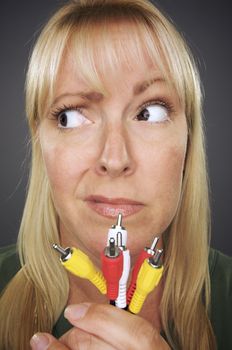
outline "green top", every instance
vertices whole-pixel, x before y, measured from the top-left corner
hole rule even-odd
[[[211,249],[209,259],[211,286],[211,312],[210,317],[217,341],[218,346],[218,350],[226,350],[232,349],[232,258],[225,255],[215,250]],[[0,293],[10,280],[16,273],[20,269],[20,265],[15,245],[14,245],[3,248],[0,248]],[[72,327],[65,318],[64,318],[62,313],[59,319],[53,329],[53,335],[58,338]]]

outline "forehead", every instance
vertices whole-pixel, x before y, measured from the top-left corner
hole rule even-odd
[[[155,77],[160,80],[164,78],[159,68],[156,64],[144,59],[143,65],[137,63],[136,59],[134,57],[131,61],[131,67],[128,67],[128,65],[121,61],[116,70],[105,67],[104,74],[101,70],[101,66],[96,56],[95,64],[98,69],[98,75],[106,90],[112,89],[112,84],[117,86],[121,86],[121,88],[129,88],[132,84],[134,87],[134,95],[138,94],[144,90],[151,80]],[[65,85],[70,88],[78,86],[95,87],[92,84],[91,79],[86,78],[83,72],[78,69],[78,65],[75,61],[75,55],[70,51],[69,54],[65,55],[63,62],[59,71],[56,86],[56,91],[59,90],[65,89]],[[135,83],[141,81],[140,85]],[[96,89],[96,91],[101,92],[100,89]]]
[[[139,81],[149,81],[154,75],[159,78],[164,77],[164,63],[154,55],[149,55],[148,48],[142,39],[142,35],[138,33],[136,35],[133,25],[126,23],[121,24],[111,24],[106,35],[103,36],[100,29],[95,32],[84,45],[76,33],[74,33],[65,50],[57,79],[56,90],[64,89],[66,84],[70,88],[74,87],[78,85],[90,87],[100,93],[107,94],[108,87],[112,88],[112,81],[115,86],[127,88]],[[136,87],[138,90],[144,88],[141,85]],[[157,45],[154,38],[153,46]]]

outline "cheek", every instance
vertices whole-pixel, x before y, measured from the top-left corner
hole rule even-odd
[[[95,153],[95,143],[91,140],[93,139],[91,131],[87,129],[84,131],[62,131],[54,127],[54,121],[45,120],[42,121],[38,130],[38,136],[40,143],[43,157],[48,177],[52,187],[58,188],[62,187],[66,188],[70,186],[75,182],[84,174],[94,161]]]
[[[186,151],[187,139],[184,134],[181,138],[168,138],[165,140],[159,140],[153,144],[148,147],[144,148],[145,152],[140,152],[140,164],[143,164],[143,178],[147,180],[154,185],[158,189],[159,185],[167,189],[166,193],[175,183],[177,184],[181,182],[184,165]]]
[[[50,148],[43,149],[43,155],[47,173],[52,189],[62,189],[65,185],[65,187],[69,187],[72,182],[73,170],[73,165],[72,158],[67,150],[60,147],[54,147]]]
[[[164,150],[164,153],[160,155],[160,161],[159,163],[164,165],[160,168],[162,169],[162,174],[163,178],[167,185],[170,183],[171,184],[177,184],[181,182],[183,173],[185,154],[186,149],[185,147],[177,146],[173,145]]]
[[[70,194],[70,192],[75,192],[75,187],[82,175],[88,167],[89,160],[86,154],[82,152],[82,150],[77,147],[71,147],[64,143],[53,143],[45,142],[44,143],[42,139],[41,145],[43,157],[48,177],[52,191],[54,196],[65,196]]]
[[[150,217],[154,225],[154,230],[161,232],[167,228],[173,219],[176,213],[181,195],[183,173],[186,149],[186,142],[184,142],[179,144],[171,143],[165,145],[156,150],[153,154],[149,153],[146,157],[146,166],[143,170],[143,179],[145,179],[144,194],[144,198],[149,198],[149,203],[153,213]]]
[[[172,200],[178,202],[180,195],[182,184],[183,173],[184,165],[185,154],[185,150],[174,146],[169,149],[163,157],[163,166],[161,170],[160,177],[160,181],[163,185],[163,189],[167,188],[163,192],[163,196],[165,196],[171,200]]]

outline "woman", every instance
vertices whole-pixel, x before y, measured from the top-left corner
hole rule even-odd
[[[1,312],[0,341],[1,349],[30,349],[30,344],[33,349],[103,349],[212,349],[229,347],[231,341],[229,329],[229,296],[232,277],[232,264],[229,258],[209,249],[209,215],[207,179],[201,116],[201,94],[198,73],[188,48],[181,36],[156,7],[144,0],[84,0],[68,3],[55,14],[44,29],[33,51],[27,75],[27,112],[32,138],[32,166],[29,189],[19,237],[18,246],[21,266],[18,265],[16,253],[11,248],[3,249],[1,254],[2,270],[7,277],[2,283],[5,288],[1,298]],[[119,212],[123,214],[123,220],[128,232],[128,243],[133,265],[141,249],[149,244],[154,236],[160,236],[160,245],[164,250],[164,276],[158,286],[148,297],[140,314],[136,316],[107,304],[107,300],[89,282],[75,277],[64,270],[52,248],[53,243],[58,242],[63,246],[78,247],[88,255],[96,266],[100,268],[100,255],[105,245],[107,230],[114,222]],[[227,321],[221,331],[222,313]],[[220,310],[214,300],[223,300]],[[68,322],[63,318],[63,309]],[[221,289],[217,285],[219,276]]]

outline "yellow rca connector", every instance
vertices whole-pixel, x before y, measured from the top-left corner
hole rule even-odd
[[[147,296],[158,284],[162,276],[163,270],[163,266],[159,263],[163,250],[156,250],[155,255],[145,260],[144,261],[139,271],[136,283],[136,288],[130,303],[129,306],[129,311],[135,314],[139,313]]]
[[[106,294],[106,283],[105,279],[103,275],[100,271],[96,269],[89,257],[79,249],[75,248],[67,248],[65,249],[56,244],[53,244],[53,248],[58,251],[61,255],[60,260],[63,266],[69,271],[73,274],[79,277],[87,279],[96,286],[99,291],[103,294]]]

